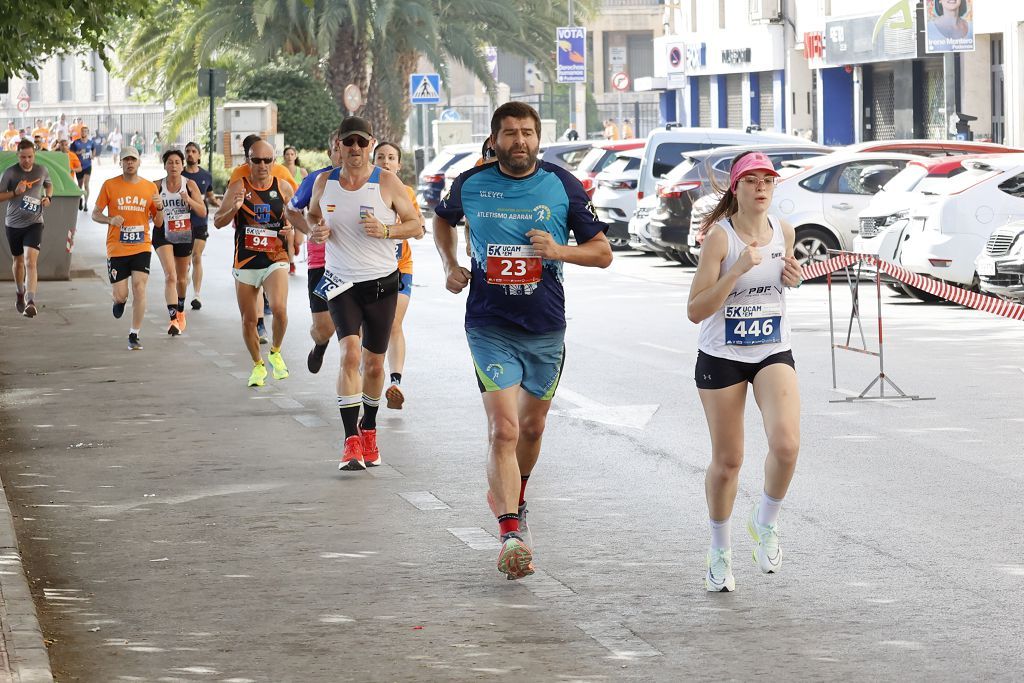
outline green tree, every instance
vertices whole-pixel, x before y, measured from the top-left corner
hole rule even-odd
[[[237,87],[238,98],[245,100],[270,100],[277,104],[277,120],[279,132],[283,134],[286,144],[302,149],[320,149],[324,147],[331,130],[335,129],[340,121],[340,114],[335,102],[322,80],[310,77],[309,59],[292,57],[246,72],[241,78]]]
[[[145,0],[92,0],[70,3],[65,0],[32,0],[31,4],[20,5],[21,11],[16,11],[13,3],[5,3],[5,8],[0,13],[0,79],[27,73],[38,77],[37,64],[52,55],[87,50],[94,50],[105,56],[109,39],[118,27],[126,23],[139,23],[148,13],[150,3]]]

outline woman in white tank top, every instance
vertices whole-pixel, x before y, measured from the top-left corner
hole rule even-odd
[[[767,214],[778,174],[766,154],[748,151],[734,158],[729,187],[701,227],[706,232],[699,265],[689,293],[688,316],[693,323],[701,323],[695,379],[711,433],[712,457],[705,483],[712,542],[707,558],[706,589],[713,592],[735,590],[731,558],[730,519],[737,492],[739,471],[744,457],[744,415],[748,384],[752,384],[769,443],[763,492],[747,520],[747,529],[754,542],[753,560],[764,573],[774,573],[782,566],[776,520],[794,472],[799,448],[799,392],[791,348],[784,287],[800,286],[800,267],[793,257],[794,233],[791,225]]]

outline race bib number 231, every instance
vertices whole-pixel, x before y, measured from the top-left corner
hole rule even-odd
[[[488,284],[501,285],[518,285],[535,284],[541,280],[543,267],[541,257],[537,256],[531,245],[503,245],[487,244],[486,272]]]

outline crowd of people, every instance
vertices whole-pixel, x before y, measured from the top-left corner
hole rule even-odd
[[[193,311],[201,310],[201,257],[211,224],[233,229],[232,270],[244,344],[253,362],[248,387],[265,386],[269,365],[277,382],[290,377],[283,352],[288,323],[289,249],[295,250],[295,232],[309,238],[307,290],[312,322],[307,371],[318,374],[333,335],[340,351],[336,394],[344,440],[338,469],[356,472],[382,464],[376,417],[383,397],[390,408],[402,409],[405,343],[402,325],[412,294],[413,268],[409,240],[423,237],[426,227],[412,191],[398,179],[403,156],[398,145],[375,139],[370,121],[349,115],[327,141],[331,165],[308,173],[292,150],[286,150],[281,164],[271,143],[251,135],[243,143],[246,162],[234,169],[221,203],[214,195],[196,143],[162,152],[165,176],[155,182],[138,177],[141,153],[131,144],[119,152],[122,174],[106,181],[98,192],[91,218],[107,228],[107,264],[115,318],[121,318],[132,301],[128,349],[140,350],[152,251],[156,250],[163,272],[169,336],[186,330],[185,303],[190,268],[194,286]],[[494,111],[480,164],[460,175],[436,209],[432,229],[448,291],[458,294],[467,288],[465,331],[488,426],[487,497],[502,540],[496,568],[510,580],[534,574],[533,543],[527,520],[526,487],[540,455],[548,413],[563,373],[566,326],[563,264],[605,268],[613,261],[606,225],[599,220],[580,182],[566,169],[538,160],[541,126],[539,114],[526,103],[508,102]],[[704,584],[708,592],[735,590],[730,528],[744,450],[743,425],[748,386],[752,387],[768,439],[763,492],[746,519],[756,566],[768,575],[782,568],[777,518],[793,477],[799,448],[799,399],[786,305],[786,288],[801,285],[792,226],[767,213],[778,174],[765,154],[750,152],[737,156],[721,200],[703,224],[704,250],[689,292],[687,317],[700,325],[695,380],[711,434],[712,457],[705,481],[711,539]],[[19,164],[0,177],[0,202],[9,201],[7,235],[16,259],[26,251],[38,253],[43,210],[53,189],[43,168],[33,164],[34,143],[19,142]],[[15,266],[18,310],[35,316],[35,281],[23,258]],[[469,268],[460,263],[457,226],[465,222]],[[268,339],[262,317],[273,316],[272,333]],[[266,361],[260,345],[270,342]]]

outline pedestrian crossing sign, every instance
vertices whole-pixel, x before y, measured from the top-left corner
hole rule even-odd
[[[410,92],[411,104],[435,104],[440,102],[440,76],[436,73],[417,73],[410,75]]]

